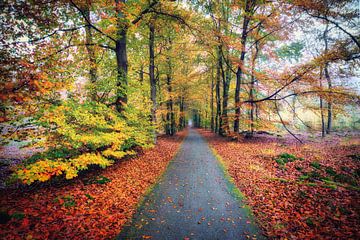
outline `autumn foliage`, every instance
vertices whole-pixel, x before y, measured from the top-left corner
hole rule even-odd
[[[0,239],[7,239],[107,239],[115,237],[119,232],[124,224],[133,214],[139,201],[148,188],[155,183],[160,174],[165,170],[168,163],[177,151],[186,132],[182,132],[174,137],[160,137],[156,148],[148,149],[138,156],[119,162],[104,170],[96,169],[81,175],[70,183],[49,185],[37,189],[26,188],[21,192],[14,190],[3,191],[0,198],[2,214],[8,214],[12,217],[8,223],[0,225]]]

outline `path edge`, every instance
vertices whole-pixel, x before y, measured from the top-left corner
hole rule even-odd
[[[211,146],[211,145],[205,137],[199,132],[199,133],[208,145],[212,153],[215,157],[217,161],[219,167],[223,174],[226,181],[226,184],[228,188],[230,193],[238,202],[240,206],[247,214],[249,218],[249,219],[253,224],[253,230],[258,233],[257,237],[259,237],[256,239],[267,239],[267,238],[260,226],[261,226],[261,224],[255,216],[251,207],[247,204],[246,205],[246,200],[247,198],[236,185],[234,180],[229,173],[226,164],[221,155],[218,154],[215,148]]]
[[[135,206],[136,211],[132,215],[130,219],[124,224],[122,229],[121,230],[117,235],[115,239],[120,239],[119,237],[122,231],[127,225],[131,225],[133,218],[137,211],[143,204],[145,200],[146,200],[148,196],[158,185],[160,181],[168,170],[171,164],[178,155],[180,153],[180,149],[181,150],[185,140],[188,136],[189,132],[189,129],[185,129],[186,133],[179,146],[174,155],[168,163],[166,167],[161,174],[157,177],[156,178],[153,184],[150,185],[141,197],[137,204]]]

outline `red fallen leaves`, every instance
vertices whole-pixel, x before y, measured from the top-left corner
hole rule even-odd
[[[6,224],[0,224],[0,239],[7,239],[106,239],[114,238],[120,232],[123,225],[135,212],[136,205],[150,185],[154,183],[159,175],[164,171],[167,165],[178,149],[182,140],[186,133],[182,131],[174,137],[160,137],[155,148],[147,150],[139,157],[122,161],[98,173],[112,181],[102,185],[93,183],[86,186],[81,178],[74,179],[71,184],[60,187],[53,186],[25,192],[10,190],[2,192],[0,197],[1,211],[6,211],[11,215],[15,213],[23,213],[24,217],[20,219],[13,218]],[[90,173],[88,177],[96,177],[96,173]]]
[[[305,172],[317,171],[323,174],[326,167],[330,167],[338,173],[344,174],[350,170],[360,169],[360,164],[358,160],[353,160],[347,156],[360,153],[360,144],[339,144],[335,142],[323,144],[315,143],[303,145],[291,144],[285,144],[276,139],[264,138],[258,138],[236,142],[232,142],[207,131],[201,131],[211,145],[223,159],[228,169],[229,173],[235,181],[240,190],[246,195],[248,204],[252,207],[253,211],[266,235],[271,238],[306,239],[360,239],[360,221],[359,204],[360,194],[358,189],[352,189],[346,184],[337,185],[336,189],[328,188],[324,182],[319,180],[312,182],[298,180]],[[279,167],[274,158],[282,153],[289,153],[305,159],[286,163],[285,170]],[[320,171],[310,165],[315,160],[322,165]],[[359,178],[356,178],[356,183],[359,187]]]

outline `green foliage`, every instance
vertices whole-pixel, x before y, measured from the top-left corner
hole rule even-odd
[[[355,179],[350,175],[346,174],[336,174],[334,177],[334,181],[336,182],[345,183],[355,186],[357,185],[357,183]]]
[[[315,225],[313,222],[312,217],[311,219],[310,217],[306,219],[306,224],[310,227],[314,227]]]
[[[318,169],[322,168],[321,167],[320,163],[316,161],[312,162],[310,164],[311,167]]]
[[[25,214],[21,212],[16,212],[12,214],[11,217],[15,219],[20,220],[24,218],[25,216]]]
[[[325,172],[329,175],[331,176],[335,176],[336,175],[336,171],[331,167],[326,167]]]
[[[110,182],[112,181],[104,176],[101,176],[97,178],[96,181],[97,184],[105,184],[109,182]]]
[[[86,197],[91,200],[95,200],[96,199],[89,194],[85,194]]]
[[[304,47],[304,44],[300,42],[292,42],[291,44],[287,45],[285,45],[276,50],[277,55],[281,58],[284,59],[291,60],[293,59],[297,61],[302,57],[302,51]]]
[[[302,171],[304,169],[302,167],[296,166],[295,169],[299,171]]]
[[[73,196],[69,195],[65,196],[63,198],[64,201],[63,206],[67,207],[68,208],[76,206],[76,203]]]
[[[36,181],[47,181],[53,176],[65,174],[66,179],[71,179],[77,176],[79,171],[88,169],[89,165],[97,165],[103,168],[111,165],[115,160],[120,159],[126,156],[135,154],[134,147],[150,147],[152,138],[150,124],[140,119],[136,110],[130,109],[121,116],[114,110],[101,103],[91,102],[80,103],[70,100],[65,102],[61,105],[52,107],[40,120],[39,124],[45,128],[48,132],[46,139],[42,144],[49,149],[46,152],[35,155],[25,162],[25,166],[16,171],[15,176],[25,183],[30,184]]]
[[[283,153],[279,155],[278,156],[275,160],[280,166],[284,166],[286,163],[296,161],[294,160],[300,159],[295,156],[291,154],[287,153]]]
[[[323,178],[321,174],[318,171],[314,170],[310,172],[306,172],[302,174],[299,178],[300,181],[309,180],[309,181],[320,180]]]

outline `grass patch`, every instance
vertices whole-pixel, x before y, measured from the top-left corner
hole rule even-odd
[[[335,170],[331,167],[326,167],[325,170],[326,173],[331,176],[335,176],[337,174]]]
[[[64,207],[68,208],[76,206],[76,203],[73,196],[69,195],[65,196],[63,198],[64,201],[63,206],[66,206]]]
[[[306,224],[310,227],[314,227],[315,225],[313,222],[312,218],[308,217],[310,218],[307,218],[305,222],[306,222]]]
[[[95,200],[96,199],[89,194],[85,194],[86,197],[91,200]]]
[[[319,162],[315,161],[313,162],[311,162],[310,165],[312,167],[319,170],[320,168],[321,170],[321,166]]]
[[[101,184],[99,185],[105,184],[112,181],[108,178],[104,176],[96,176],[96,177],[88,179],[84,179],[84,181],[83,179],[84,185],[95,184]]]
[[[281,154],[276,157],[278,158],[275,158],[275,160],[278,164],[280,167],[284,167],[286,163],[290,162],[294,162],[296,160],[302,160],[302,158],[299,158],[292,154],[286,153],[281,153]]]
[[[356,181],[352,176],[345,174],[336,174],[333,179],[334,179],[335,182],[337,182],[349,184],[355,186],[357,186],[357,182]]]
[[[288,182],[289,182],[289,180],[282,178],[269,178],[269,180],[276,181],[285,182],[283,183]]]
[[[25,214],[21,212],[16,212],[12,214],[11,217],[12,218],[16,219],[17,220],[22,220],[25,216]]]

